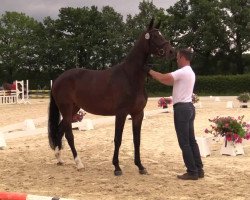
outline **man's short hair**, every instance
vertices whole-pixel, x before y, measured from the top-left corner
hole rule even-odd
[[[180,55],[185,57],[187,60],[191,61],[193,56],[193,52],[191,48],[182,48],[178,50],[178,51]]]

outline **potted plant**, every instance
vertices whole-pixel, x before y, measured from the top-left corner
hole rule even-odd
[[[197,94],[193,93],[192,96],[192,103],[194,104],[199,102],[199,98]]]
[[[84,110],[80,109],[77,113],[72,116],[72,123],[77,122],[81,122],[83,118],[86,114],[86,112]]]
[[[240,106],[243,108],[247,108],[247,106],[248,108],[247,103],[250,99],[250,94],[246,92],[239,94],[238,98],[237,96],[237,100],[238,100],[242,103],[244,103]]]
[[[220,136],[224,137],[225,139],[225,143],[222,147],[221,150],[221,154],[231,155],[244,154],[243,148],[241,143],[243,139],[250,139],[250,125],[243,121],[244,115],[237,118],[235,118],[230,116],[224,117],[220,117],[218,116],[213,119],[209,119],[209,121],[213,123],[213,125],[210,125],[211,129],[207,129],[206,128],[205,133],[210,133],[214,135],[215,137]]]
[[[167,108],[168,108],[168,105],[172,103],[172,97],[161,97],[158,101],[158,107]]]

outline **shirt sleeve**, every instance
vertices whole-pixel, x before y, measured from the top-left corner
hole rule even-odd
[[[173,77],[173,78],[175,81],[181,79],[182,75],[183,74],[181,69],[179,69],[173,72],[171,72],[171,74]]]

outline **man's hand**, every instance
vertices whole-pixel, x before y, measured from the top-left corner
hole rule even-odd
[[[147,73],[146,74],[150,75],[149,72],[151,69],[152,68],[148,65],[145,65],[143,70]]]

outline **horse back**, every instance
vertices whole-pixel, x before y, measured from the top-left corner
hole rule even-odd
[[[67,71],[57,78],[53,85],[52,94],[59,107],[65,107],[65,105],[73,103],[75,105],[80,108],[82,108],[86,111],[94,114],[105,115],[115,115],[120,108],[129,109],[132,105],[135,100],[135,93],[137,93],[133,91],[133,82],[128,78],[122,67],[117,66],[106,70],[99,70],[73,69]]]

